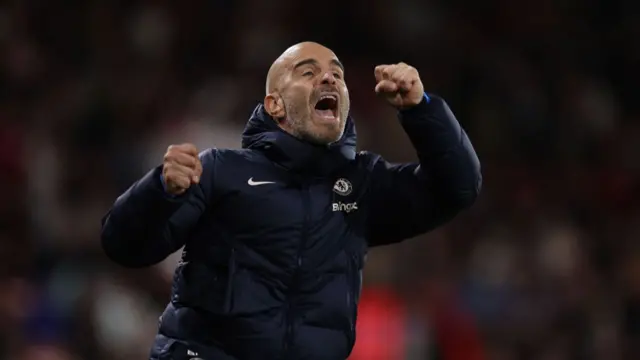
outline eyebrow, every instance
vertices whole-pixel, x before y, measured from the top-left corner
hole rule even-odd
[[[299,62],[294,65],[294,69],[296,69],[305,65],[309,65],[310,64],[315,65],[319,65],[319,63],[316,59],[311,58],[307,59],[306,59]],[[338,60],[333,58],[330,62],[331,64],[340,68],[343,73],[344,71],[344,67],[342,63]]]

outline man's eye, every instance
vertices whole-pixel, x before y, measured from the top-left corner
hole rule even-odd
[[[313,76],[313,72],[311,71],[305,71],[303,74],[303,76]]]
[[[333,74],[335,78],[340,79],[342,78],[342,75],[339,73],[335,73]]]

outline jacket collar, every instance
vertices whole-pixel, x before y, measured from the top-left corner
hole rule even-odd
[[[242,147],[248,149],[257,149],[263,151],[272,160],[288,170],[302,175],[321,176],[327,176],[337,171],[355,158],[356,148],[356,134],[354,120],[349,116],[346,123],[344,134],[337,142],[324,146],[312,144],[299,139],[282,130],[273,118],[267,114],[262,104],[259,104],[253,112],[243,132],[242,139]]]

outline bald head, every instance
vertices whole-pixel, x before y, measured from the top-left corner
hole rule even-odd
[[[282,79],[286,74],[288,70],[293,70],[293,69],[299,61],[303,61],[307,59],[313,59],[319,56],[322,57],[328,56],[334,59],[337,64],[342,68],[334,52],[328,48],[316,42],[302,42],[292,46],[287,49],[274,61],[269,70],[267,75],[265,89],[267,94],[274,92],[280,87],[280,83]]]

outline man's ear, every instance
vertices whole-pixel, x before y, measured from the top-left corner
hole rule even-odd
[[[269,115],[275,119],[280,119],[285,118],[286,114],[284,103],[281,97],[276,93],[271,93],[266,96],[264,100],[264,106],[266,111]]]

